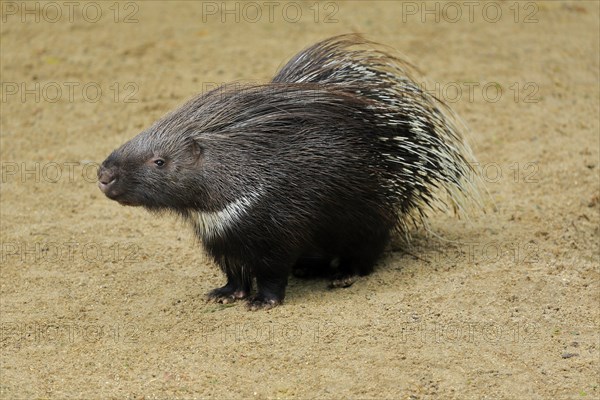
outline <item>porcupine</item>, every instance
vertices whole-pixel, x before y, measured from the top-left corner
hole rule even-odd
[[[208,299],[225,302],[246,298],[250,309],[270,308],[283,302],[290,272],[295,268],[307,275],[326,271],[332,274],[332,287],[351,285],[357,277],[371,273],[395,230],[407,234],[411,223],[425,223],[426,210],[445,205],[459,210],[478,191],[473,183],[472,154],[451,111],[434,96],[421,89],[411,76],[413,67],[359,35],[339,35],[320,42],[295,55],[269,83],[243,86],[225,85],[193,98],[114,151],[103,163],[98,171],[99,187],[108,197],[125,205],[143,206],[150,211],[173,211],[191,223],[206,250],[227,276],[227,284],[208,293]],[[258,288],[252,295],[254,279]]]

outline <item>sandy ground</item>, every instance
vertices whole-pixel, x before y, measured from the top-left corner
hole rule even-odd
[[[1,159],[1,355],[0,398],[34,398],[402,398],[599,399],[599,367],[599,2],[498,2],[482,3],[361,2],[227,3],[228,14],[218,10],[222,2],[32,3],[1,2]],[[320,39],[353,30],[402,51],[431,80],[427,87],[450,103],[471,128],[470,140],[489,192],[488,211],[465,221],[438,214],[429,219],[435,236],[416,231],[410,248],[403,252],[400,240],[372,275],[343,290],[327,291],[325,282],[291,279],[285,305],[268,311],[248,312],[242,304],[226,306],[205,303],[204,294],[224,281],[220,273],[203,254],[189,230],[174,218],[157,218],[141,209],[122,207],[102,196],[94,181],[95,167],[110,151],[187,98],[218,83],[236,80],[266,81],[293,53]]]

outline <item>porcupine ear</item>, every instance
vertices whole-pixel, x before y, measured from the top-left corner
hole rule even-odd
[[[188,142],[189,153],[193,163],[198,165],[202,163],[203,156],[204,150],[202,146],[197,139],[193,138],[190,138]]]

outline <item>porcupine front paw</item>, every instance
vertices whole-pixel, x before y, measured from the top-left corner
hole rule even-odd
[[[247,301],[247,307],[250,311],[254,311],[262,309],[267,310],[275,307],[282,304],[282,300],[274,296],[265,295],[260,293],[257,293],[249,298]]]
[[[263,309],[269,309],[275,307],[283,303],[289,273],[291,269],[291,265],[287,264],[281,265],[262,265],[256,268],[257,272],[256,279],[257,285],[257,289],[256,293],[248,299],[247,304],[248,309],[252,311]]]
[[[225,304],[232,303],[237,300],[246,298],[249,294],[248,290],[241,289],[228,285],[222,286],[224,287],[217,288],[209,292],[207,295],[208,302],[209,301]]]

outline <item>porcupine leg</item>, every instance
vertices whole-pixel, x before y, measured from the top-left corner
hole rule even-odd
[[[292,273],[295,277],[303,279],[311,279],[325,277],[329,276],[331,273],[331,265],[332,259],[329,257],[318,255],[307,254],[299,258],[294,265],[292,269]]]
[[[288,280],[289,268],[284,268],[280,265],[272,266],[267,266],[263,265],[256,270],[257,289],[257,293],[248,299],[248,306],[249,310],[268,309],[274,307],[282,303],[285,296],[285,292]]]
[[[208,298],[209,300],[225,304],[233,302],[237,300],[246,298],[250,294],[252,283],[252,276],[243,268],[233,266],[233,264],[227,261],[223,261],[222,269],[225,271],[227,278],[227,283],[222,287],[214,289],[208,293]]]
[[[358,280],[359,276],[364,276],[370,274],[373,270],[374,266],[380,255],[379,251],[376,252],[371,249],[363,249],[362,253],[355,252],[352,254],[340,258],[340,264],[337,272],[332,275],[330,284],[329,285],[330,288],[343,288],[348,287]]]
[[[345,253],[340,257],[339,262],[338,271],[331,276],[330,288],[342,288],[351,286],[361,276],[369,275],[373,270],[375,265],[379,259],[389,239],[389,231],[379,231],[377,235],[366,238],[359,244],[355,243],[347,247]]]

